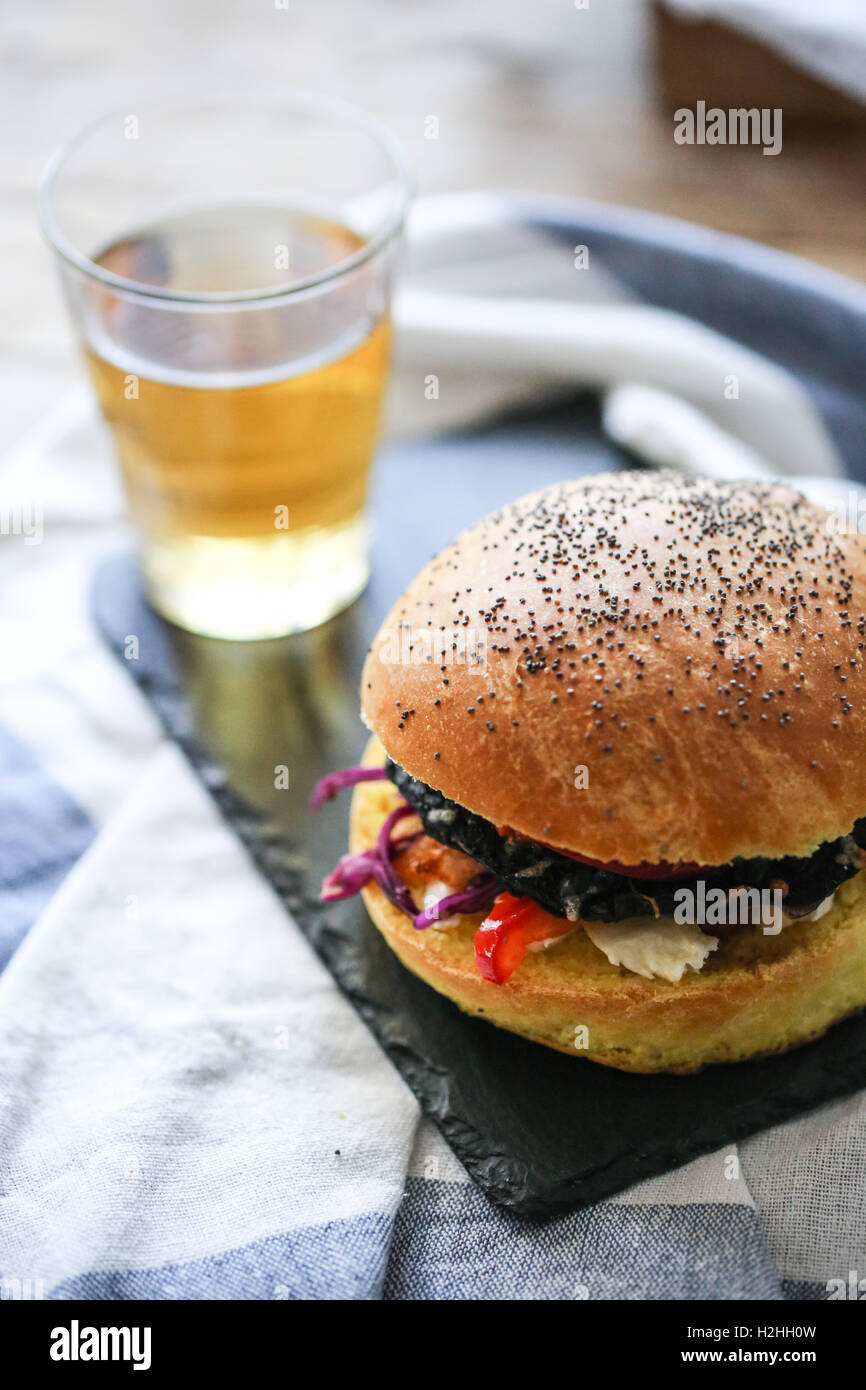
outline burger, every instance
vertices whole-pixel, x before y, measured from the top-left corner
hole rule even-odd
[[[527,495],[466,531],[422,570],[382,624],[366,658],[361,684],[362,716],[371,736],[360,766],[331,774],[316,787],[312,807],[353,786],[349,850],[322,886],[327,902],[361,892],[373,921],[404,965],[465,1011],[541,1044],[626,1071],[677,1072],[772,1054],[806,1043],[866,1004],[866,548],[862,538],[785,484],[717,481],[636,471],[565,482]]]

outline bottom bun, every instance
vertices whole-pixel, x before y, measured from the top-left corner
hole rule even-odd
[[[463,914],[456,925],[418,929],[372,885],[362,893],[371,918],[404,965],[467,1012],[546,1046],[626,1071],[691,1073],[709,1064],[737,1061],[780,1053],[819,1037],[832,1025],[866,1005],[866,874],[865,870],[838,888],[832,909],[819,920],[794,923],[773,937],[752,926],[719,929],[719,947],[700,972],[688,971],[678,983],[642,977],[611,964],[580,928],[548,949],[528,954],[508,982],[498,986],[480,977],[475,964],[473,938],[484,913]],[[373,846],[386,815],[401,799],[390,782],[367,782],[355,788],[351,810],[350,847],[355,853]],[[375,739],[366,752],[365,763],[372,766],[383,759]]]

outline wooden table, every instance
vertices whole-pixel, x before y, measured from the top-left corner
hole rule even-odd
[[[2,316],[0,323],[1,444],[12,440],[45,410],[79,370],[54,274],[34,218],[34,187],[49,152],[94,116],[115,108],[134,113],[136,105],[202,92],[282,91],[294,85],[345,98],[372,110],[400,136],[416,169],[421,193],[499,187],[584,196],[661,211],[765,241],[866,281],[866,177],[863,130],[847,126],[786,130],[782,154],[768,159],[756,148],[678,146],[655,89],[648,5],[642,0],[589,0],[589,9],[577,9],[572,0],[492,0],[470,5],[454,0],[238,0],[183,0],[183,4],[152,6],[133,0],[85,0],[71,7],[60,0],[8,0],[0,73],[0,98],[5,139],[0,157]],[[439,139],[425,139],[425,117],[438,116]]]

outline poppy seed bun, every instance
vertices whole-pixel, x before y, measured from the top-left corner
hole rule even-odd
[[[394,762],[447,797],[496,824],[602,862],[722,865],[737,857],[809,856],[821,843],[847,833],[866,810],[866,546],[788,486],[756,482],[722,483],[665,473],[631,472],[565,482],[528,495],[465,532],[420,572],[381,627],[366,660],[361,690],[364,720]]]
[[[711,1063],[735,1061],[784,1051],[821,1035],[829,1026],[866,1005],[866,870],[838,888],[833,908],[817,922],[793,923],[772,937],[749,925],[720,931],[720,944],[699,973],[688,971],[678,983],[646,979],[611,964],[580,928],[548,950],[528,954],[510,979],[500,986],[482,979],[476,967],[472,940],[484,913],[464,914],[456,926],[419,930],[372,885],[362,891],[371,918],[404,965],[466,1011],[536,1042],[624,1070],[639,1072],[689,1072]],[[350,847],[356,853],[373,846],[386,815],[400,799],[390,782],[367,782],[356,787],[351,808]],[[372,739],[364,760],[368,766],[382,761],[381,750]],[[576,1027],[586,1027],[586,1048],[575,1048]]]

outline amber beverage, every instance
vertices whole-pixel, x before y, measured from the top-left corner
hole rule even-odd
[[[365,584],[368,566],[364,508],[371,463],[378,438],[390,347],[389,291],[394,227],[379,245],[362,226],[381,213],[382,191],[349,199],[336,218],[322,196],[306,196],[300,204],[267,202],[247,191],[228,200],[197,196],[173,199],[161,215],[140,222],[91,252],[87,271],[68,284],[93,386],[113,435],[133,522],[140,537],[141,564],[152,600],[165,615],[194,632],[236,638],[275,636],[316,626],[351,601]]]

